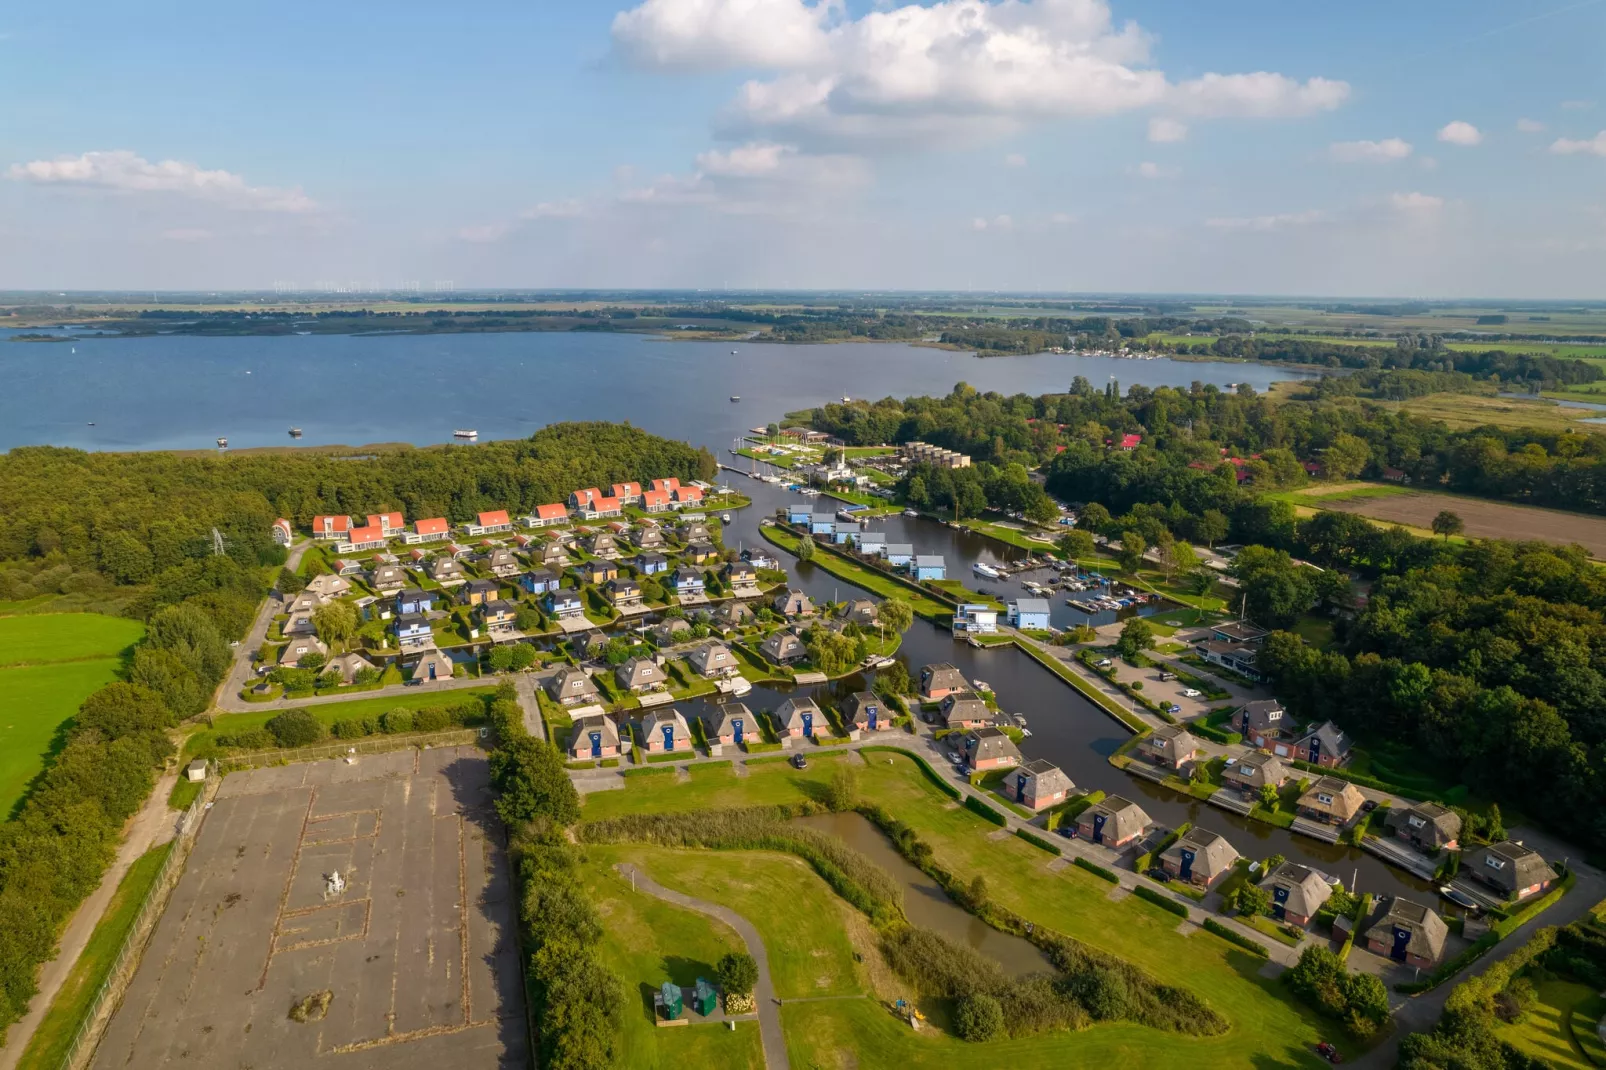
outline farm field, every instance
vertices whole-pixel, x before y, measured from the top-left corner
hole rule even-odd
[[[91,614],[60,614],[0,617],[0,813],[8,815],[39,770],[59,730],[90,694],[117,678],[122,652],[142,636],[143,626],[133,621]]]
[[[1594,410],[1556,405],[1548,401],[1448,393],[1430,395],[1398,403],[1380,402],[1387,407],[1400,409],[1420,417],[1442,421],[1452,428],[1463,429],[1490,425],[1507,428],[1534,428],[1542,430],[1606,433],[1606,424],[1594,424],[1586,421],[1602,414]],[[1597,395],[1597,399],[1606,403],[1606,395]],[[1571,400],[1590,400],[1586,395]]]
[[[1581,545],[1596,558],[1606,558],[1606,517],[1596,517],[1441,493],[1389,488],[1399,492],[1382,495],[1300,495],[1296,500],[1321,508],[1348,512],[1384,522],[1397,523],[1427,532],[1434,516],[1446,509],[1463,518],[1466,536]]]
[[[1528,1055],[1537,1057],[1559,1070],[1590,1070],[1598,1064],[1591,1059],[1590,1055],[1606,1055],[1606,1046],[1600,1043],[1595,1032],[1595,1023],[1606,1009],[1606,1001],[1586,985],[1560,980],[1545,980],[1537,983],[1538,998],[1522,1023],[1500,1026],[1500,1037]],[[1588,1053],[1580,1047],[1579,1039],[1591,1045]]]

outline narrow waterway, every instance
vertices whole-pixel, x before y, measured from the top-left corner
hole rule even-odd
[[[819,815],[796,819],[798,823],[835,836],[886,870],[903,888],[905,914],[912,925],[935,931],[946,938],[969,947],[997,963],[1009,977],[1054,971],[1053,965],[1037,947],[1025,939],[996,930],[956,904],[929,876],[902,857],[879,829],[860,814],[850,812]]]

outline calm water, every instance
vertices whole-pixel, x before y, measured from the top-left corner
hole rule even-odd
[[[0,450],[33,443],[107,450],[211,448],[224,435],[234,448],[289,445],[288,427],[303,428],[302,445],[450,442],[454,428],[476,427],[482,440],[527,436],[548,423],[580,419],[626,420],[663,435],[715,448],[788,412],[842,397],[944,395],[962,380],[982,390],[1037,393],[1065,390],[1077,374],[1101,388],[1112,376],[1123,386],[1249,383],[1258,389],[1302,373],[1262,365],[1044,355],[980,360],[968,354],[897,344],[791,345],[670,341],[649,336],[575,333],[508,333],[483,335],[85,338],[69,343],[13,343],[0,340],[7,390],[0,392]]]

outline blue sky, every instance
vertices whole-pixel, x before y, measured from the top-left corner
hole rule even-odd
[[[1247,0],[950,0],[906,5],[897,0],[637,0],[633,2],[338,5],[287,2],[265,7],[190,3],[41,5],[0,15],[0,286],[18,288],[247,288],[452,282],[457,288],[599,286],[941,288],[1431,296],[1601,297],[1606,265],[1606,1],[1424,0],[1311,4]]]

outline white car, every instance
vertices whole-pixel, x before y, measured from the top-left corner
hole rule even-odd
[[[1191,688],[1182,690],[1181,694],[1185,697],[1192,698],[1201,698],[1202,692],[1197,689]]]

